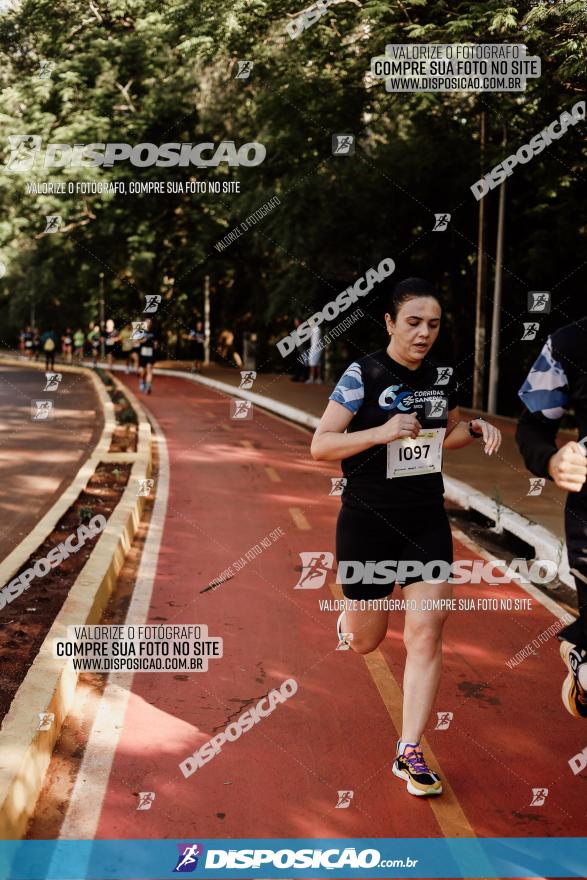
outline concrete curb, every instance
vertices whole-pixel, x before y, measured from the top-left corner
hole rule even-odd
[[[574,579],[569,570],[565,544],[549,530],[519,514],[506,506],[498,505],[495,500],[480,492],[470,485],[443,474],[446,499],[468,510],[473,510],[494,521],[496,533],[507,532],[533,547],[537,559],[543,558],[560,560],[560,580],[576,591]],[[256,393],[244,390],[224,382],[185,372],[165,369],[157,372],[161,375],[171,375],[201,384],[228,395],[241,397],[279,416],[309,428],[315,429],[319,422],[318,417],[310,415],[304,411]]]
[[[0,839],[21,839],[33,812],[57,738],[72,703],[78,674],[68,661],[52,658],[53,639],[66,637],[68,626],[98,623],[140,522],[145,497],[137,495],[138,481],[147,478],[151,471],[151,430],[143,409],[130,391],[113,376],[116,387],[122,390],[135,410],[138,419],[137,448],[136,453],[124,453],[125,461],[132,461],[132,468],[127,486],[84,567],[80,572],[25,678],[18,690],[0,729]],[[59,509],[59,516],[75,500],[100,462],[120,461],[120,454],[108,452],[114,421],[113,405],[108,397],[111,412],[107,415],[108,425],[93,456],[86,462],[66,492],[67,500]],[[38,730],[40,712],[54,713],[54,720],[48,730]],[[28,538],[23,543],[31,554],[36,548]],[[105,388],[98,378],[94,377],[106,396]],[[62,503],[62,497],[49,514]],[[51,532],[50,527],[41,540]]]
[[[447,498],[467,510],[473,510],[496,522],[495,532],[508,532],[533,547],[537,559],[546,559],[559,560],[559,579],[574,590],[576,586],[568,565],[565,544],[546,528],[530,520],[505,506],[499,505],[492,499],[465,483],[454,478],[443,476]]]

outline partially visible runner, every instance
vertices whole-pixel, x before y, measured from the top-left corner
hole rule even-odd
[[[73,336],[71,328],[67,328],[61,338],[62,346],[62,354],[64,359],[66,363],[72,363],[73,347]]]
[[[394,572],[384,584],[365,573],[375,563],[390,560],[412,562],[415,567],[434,562],[448,569],[453,560],[451,529],[443,504],[444,485],[441,472],[443,449],[459,449],[482,438],[486,455],[498,451],[502,437],[497,429],[479,417],[465,423],[460,419],[456,379],[453,369],[444,362],[427,358],[440,330],[441,308],[438,294],[430,283],[420,278],[409,278],[397,284],[390,295],[384,319],[390,339],[388,346],[349,365],[333,392],[314,436],[311,451],[315,460],[341,461],[345,484],[336,531],[336,555],[340,573],[342,563],[356,562],[364,564],[362,580],[342,583],[346,600],[367,600],[367,610],[346,609],[340,616],[337,629],[342,643],[346,635],[352,649],[362,655],[374,651],[387,634],[389,609],[382,600],[394,591]],[[424,600],[450,600],[453,586],[448,582],[426,581],[421,574],[406,577],[403,585],[406,602],[404,640],[407,653],[404,675],[403,726],[391,772],[406,781],[408,791],[415,796],[441,795],[442,781],[428,766],[419,744],[438,690],[442,664],[442,630],[448,615],[447,602],[439,602],[433,611],[422,607]]]
[[[151,319],[145,319],[142,331],[139,338],[140,345],[139,350],[139,372],[140,382],[139,386],[141,391],[150,394],[152,390],[153,370],[153,365],[155,361],[155,353],[158,346],[158,341],[155,333],[153,332]]]
[[[84,354],[84,350],[85,336],[84,332],[80,327],[73,333],[74,357],[79,361],[83,360]]]
[[[549,337],[519,392],[525,408],[518,425],[516,438],[527,468],[535,475],[553,480],[558,487],[568,492],[565,508],[565,531],[569,564],[577,589],[579,618],[559,633],[561,655],[568,671],[562,687],[562,701],[567,711],[576,717],[587,718],[587,464],[585,445],[587,441],[587,316],[574,323],[560,328]],[[580,442],[570,441],[557,448],[556,439],[562,418],[568,411],[572,411]]]
[[[227,329],[225,329],[219,332],[218,341],[217,352],[221,359],[227,363],[233,362],[239,369],[243,366],[242,360],[234,344],[234,333]]]

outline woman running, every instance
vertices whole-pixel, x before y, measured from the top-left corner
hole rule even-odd
[[[349,365],[333,392],[312,441],[312,455],[315,460],[340,461],[346,482],[336,529],[336,555],[340,571],[353,572],[352,562],[364,563],[362,582],[343,575],[343,591],[347,600],[366,600],[366,610],[344,610],[338,621],[339,638],[348,635],[350,648],[362,655],[373,651],[386,636],[389,612],[381,601],[394,590],[393,576],[383,584],[367,574],[374,561],[394,560],[424,565],[433,561],[452,564],[452,540],[448,518],[443,505],[442,449],[458,449],[482,438],[487,455],[497,452],[501,441],[500,431],[480,418],[463,423],[459,415],[456,380],[452,368],[441,362],[429,361],[428,354],[438,336],[442,309],[435,288],[425,280],[411,277],[395,286],[384,318],[390,339],[387,348],[368,355]],[[442,794],[441,778],[428,767],[419,745],[438,690],[442,661],[442,630],[448,611],[420,609],[424,599],[451,599],[451,583],[428,582],[416,574],[402,582],[406,603],[404,642],[407,653],[404,675],[403,727],[391,771],[406,781],[409,793],[419,796]]]

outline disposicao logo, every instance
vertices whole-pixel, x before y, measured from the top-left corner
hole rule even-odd
[[[10,173],[21,173],[32,170],[37,160],[43,156],[43,168],[81,167],[100,167],[111,168],[118,162],[129,161],[134,167],[189,167],[214,167],[221,164],[250,167],[260,165],[266,157],[266,147],[258,142],[250,142],[237,147],[234,141],[222,141],[217,144],[210,142],[196,144],[190,143],[167,143],[160,145],[149,143],[130,144],[126,143],[98,143],[82,144],[48,143],[43,151],[42,139],[39,135],[22,134],[7,136],[10,154],[1,170]]]

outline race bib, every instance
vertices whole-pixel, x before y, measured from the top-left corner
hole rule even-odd
[[[387,444],[387,469],[386,478],[391,479],[401,477],[436,473],[441,471],[442,461],[442,447],[446,429],[441,427],[433,429],[423,429],[416,439],[408,438],[397,439]]]
[[[147,346],[143,345],[142,347],[141,345],[140,352],[141,356],[146,357],[151,357],[153,353],[153,349],[151,346]]]

